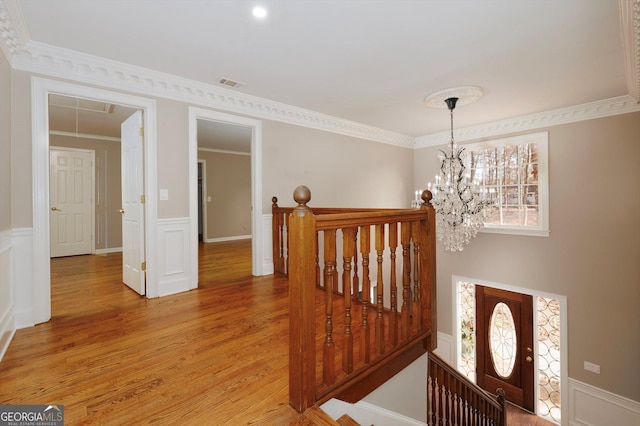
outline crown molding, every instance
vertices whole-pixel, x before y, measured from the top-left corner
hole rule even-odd
[[[37,42],[30,42],[25,48],[13,55],[13,68],[20,70],[122,90],[179,101],[195,105],[224,110],[255,117],[288,123],[412,149],[414,141],[413,137],[297,107],[184,78],[90,55]]]
[[[0,48],[10,64],[12,64],[12,60],[15,54],[21,50],[28,42],[30,38],[19,6],[16,0],[0,0]]]
[[[512,133],[529,131],[564,124],[640,111],[640,106],[632,96],[626,95],[619,97],[572,106],[508,119],[480,125],[457,129],[454,132],[454,139],[459,142],[499,136]],[[450,131],[416,137],[414,148],[423,148],[442,145],[450,142],[451,135]]]
[[[628,92],[638,102],[640,102],[640,0],[619,0],[619,5],[622,41],[625,60],[627,83]]]
[[[18,0],[0,0],[0,48],[14,69],[116,89],[165,98],[205,107],[302,126],[407,148],[421,148],[449,143],[450,132],[443,132],[414,138],[410,136],[273,101],[263,98],[248,95],[232,90],[156,71],[31,41],[21,11]],[[640,0],[619,0],[621,28],[626,64],[627,84],[629,95],[500,121],[456,130],[454,134],[457,141],[462,141],[490,137],[578,121],[637,111],[640,98]]]

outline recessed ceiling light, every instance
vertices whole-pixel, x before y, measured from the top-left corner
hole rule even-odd
[[[257,6],[252,9],[252,13],[254,17],[259,19],[263,19],[266,17],[267,13],[266,9],[265,8],[260,6]]]

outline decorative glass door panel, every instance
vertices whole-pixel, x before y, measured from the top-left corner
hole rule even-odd
[[[507,400],[530,411],[534,411],[533,314],[533,303],[532,296],[476,285],[476,291],[477,385],[494,394],[499,387],[505,390]]]

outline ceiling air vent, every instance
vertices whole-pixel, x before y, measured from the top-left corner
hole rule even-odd
[[[219,81],[220,84],[225,85],[229,87],[237,87],[241,85],[241,83],[236,81],[224,78],[221,78]]]

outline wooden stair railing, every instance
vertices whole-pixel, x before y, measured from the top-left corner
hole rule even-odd
[[[423,194],[424,205],[418,209],[311,209],[306,205],[312,197],[307,187],[298,187],[293,194],[298,205],[284,214],[274,201],[274,270],[289,276],[290,317],[289,388],[290,404],[299,412],[334,397],[349,402],[356,402],[404,368],[428,350],[435,350],[436,310],[435,251],[435,213],[429,201],[431,195],[427,190]]]
[[[496,426],[506,426],[506,411],[505,392],[500,388],[496,390],[497,398],[490,394],[479,387],[430,351],[428,357],[427,397],[427,425],[432,426],[440,425],[463,426],[471,425]]]

